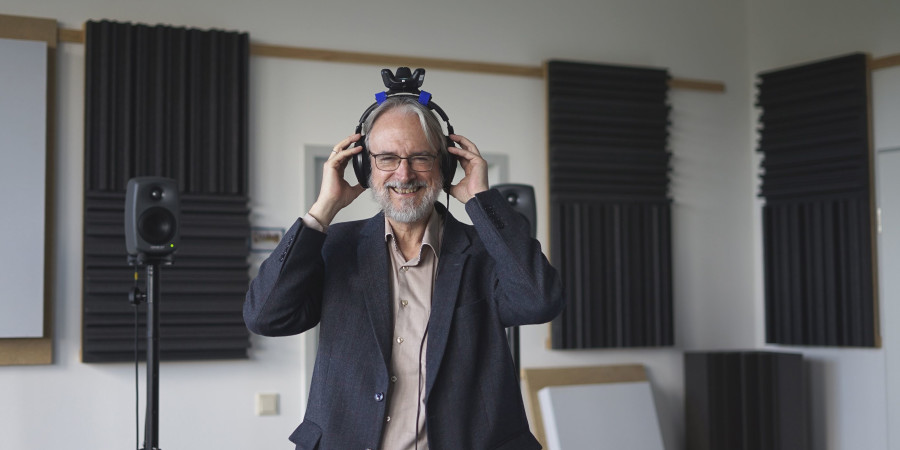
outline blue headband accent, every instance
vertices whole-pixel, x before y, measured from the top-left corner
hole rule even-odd
[[[418,100],[419,103],[425,106],[427,106],[429,103],[432,96],[429,92],[422,90],[419,95]]]
[[[432,96],[432,94],[426,91],[420,91],[418,98],[418,102],[424,106],[428,106]],[[380,105],[388,98],[388,92],[379,92],[375,94],[376,103]]]

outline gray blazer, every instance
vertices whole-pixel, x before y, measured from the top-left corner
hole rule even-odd
[[[474,225],[461,224],[439,204],[435,205],[444,216],[444,231],[427,334],[425,413],[430,449],[540,449],[528,426],[518,380],[505,333],[505,327],[546,322],[558,315],[564,306],[560,277],[541,252],[540,244],[531,237],[527,220],[511,208],[496,189],[481,193],[464,205]],[[300,449],[376,449],[380,444],[387,411],[393,329],[388,256],[384,239],[384,219],[381,213],[371,219],[331,225],[327,235],[296,222],[261,267],[248,292],[244,308],[244,320],[252,332],[273,337],[300,333],[320,324],[319,345],[305,419],[289,438]]]

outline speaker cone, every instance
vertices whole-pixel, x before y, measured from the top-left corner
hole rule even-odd
[[[168,209],[161,207],[151,207],[144,211],[141,215],[138,222],[138,230],[142,239],[153,245],[163,245],[170,241],[174,236],[176,228],[176,218]]]

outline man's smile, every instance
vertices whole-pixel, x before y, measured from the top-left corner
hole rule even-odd
[[[419,181],[410,183],[408,182],[406,183],[395,181],[385,183],[385,187],[390,189],[393,193],[398,195],[403,196],[411,195],[417,193],[421,189],[427,187],[427,183],[423,181]]]
[[[415,187],[392,187],[391,189],[395,192],[399,194],[410,194],[414,193],[420,189],[421,187],[417,186]]]

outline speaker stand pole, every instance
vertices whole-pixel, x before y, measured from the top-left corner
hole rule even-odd
[[[521,358],[519,334],[519,326],[507,327],[506,332],[508,341],[512,355],[515,369],[518,378],[521,383]]]
[[[143,301],[147,302],[146,319],[146,330],[147,334],[146,349],[146,402],[144,447],[140,450],[160,450],[158,446],[159,434],[159,325],[160,282],[159,275],[161,265],[167,265],[172,263],[172,255],[153,256],[142,253],[128,256],[129,265],[140,267],[146,266],[146,294],[141,294],[137,286],[129,297],[135,306]]]
[[[158,275],[160,264],[160,260],[150,260],[146,268],[147,282],[147,320],[146,327],[147,335],[146,350],[147,354],[146,361],[147,370],[146,379],[147,404],[145,418],[145,434],[143,450],[159,450],[158,444],[159,434],[159,311],[159,291],[160,283]]]

